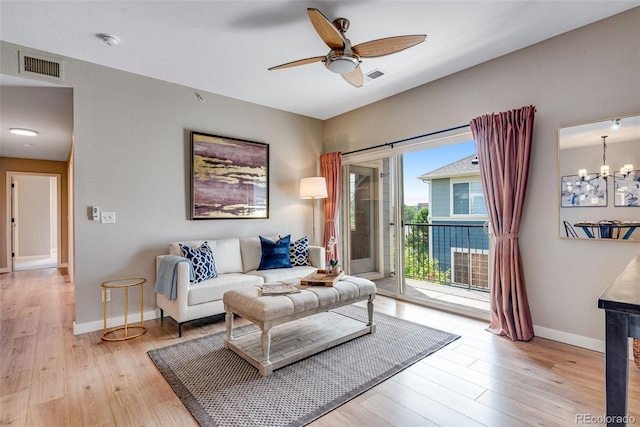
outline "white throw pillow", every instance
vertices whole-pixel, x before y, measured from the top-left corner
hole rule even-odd
[[[238,238],[228,238],[226,239],[209,240],[207,241],[212,250],[216,266],[216,270],[218,274],[235,273],[243,273],[242,258],[240,250],[240,243]]]

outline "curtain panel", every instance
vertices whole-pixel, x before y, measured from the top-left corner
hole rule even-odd
[[[489,219],[495,238],[495,249],[493,255],[493,278],[491,284],[491,321],[487,330],[498,335],[505,335],[513,340],[528,341],[534,336],[533,327],[526,291],[520,252],[518,235],[526,191],[535,112],[535,106],[528,106],[517,110],[481,116],[471,120],[470,125],[476,145],[483,190],[485,194]]]
[[[341,193],[342,152],[332,152],[320,156],[320,167],[321,175],[326,178],[328,198],[323,199],[324,224],[323,245],[326,248],[331,237],[334,237],[337,243],[334,249],[334,258],[340,260],[340,251],[341,241],[337,224],[337,219]],[[327,251],[327,262],[330,256]]]

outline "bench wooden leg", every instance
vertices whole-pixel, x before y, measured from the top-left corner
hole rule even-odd
[[[263,330],[261,335],[262,353],[263,358],[261,362],[265,365],[270,363],[269,357],[270,358],[271,335],[270,329],[267,330]]]
[[[369,296],[368,303],[367,301],[368,321],[367,326],[371,327],[370,328],[371,333],[373,333],[376,331],[376,327],[374,323],[373,322],[373,315],[374,309],[373,300],[373,296]]]
[[[270,358],[271,336],[271,329],[266,329],[261,332],[262,356],[262,361],[260,365],[259,371],[262,376],[267,376],[273,373],[273,367]]]
[[[226,333],[226,337],[224,343],[226,348],[229,348],[227,343],[233,340],[233,322],[234,314],[230,311],[227,310],[225,316]]]

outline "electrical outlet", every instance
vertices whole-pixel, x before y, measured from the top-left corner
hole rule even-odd
[[[112,223],[116,223],[116,216],[115,212],[102,212],[101,215],[101,223],[103,224]]]
[[[103,292],[101,293],[102,297],[102,302],[110,302],[111,300],[111,291],[110,289],[106,289],[106,301],[104,300],[105,298],[105,293]]]

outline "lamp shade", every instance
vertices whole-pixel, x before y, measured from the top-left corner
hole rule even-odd
[[[300,185],[299,195],[301,199],[328,198],[327,190],[326,181],[324,177],[310,177],[301,179]]]

